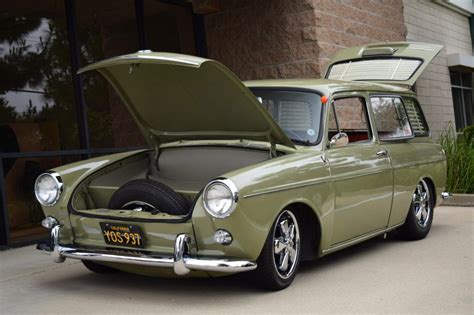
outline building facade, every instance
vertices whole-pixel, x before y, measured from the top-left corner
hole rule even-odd
[[[417,83],[416,88],[431,128],[435,135],[445,128],[447,121],[455,121],[457,127],[462,128],[472,124],[472,23],[472,6],[465,5],[470,1],[358,0],[125,0],[118,1],[66,0],[20,1],[0,3],[0,185],[0,245],[14,245],[33,241],[46,235],[39,224],[42,218],[41,210],[34,200],[32,186],[37,174],[55,166],[95,156],[144,147],[144,142],[133,121],[115,93],[99,76],[93,74],[77,75],[77,70],[86,64],[106,58],[146,49],[181,53],[213,58],[225,64],[243,80],[281,78],[312,78],[321,76],[332,54],[341,48],[375,42],[408,40],[441,43],[445,48]]]
[[[470,28],[469,21],[472,17],[472,4],[464,10],[440,1],[418,1],[404,0],[404,17],[407,28],[407,40],[440,44],[445,47],[428,67],[417,81],[416,86],[416,91],[433,134],[435,137],[445,128],[448,121],[454,123],[459,130],[473,124],[472,74],[474,63],[472,34]]]

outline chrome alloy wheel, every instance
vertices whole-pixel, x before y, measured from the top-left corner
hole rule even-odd
[[[415,191],[413,195],[413,200],[414,212],[416,220],[419,226],[425,228],[428,224],[432,211],[432,206],[430,193],[429,186],[423,178],[417,185]]]
[[[300,232],[297,220],[293,213],[285,209],[279,216],[276,223],[273,235],[273,261],[276,268],[275,268],[279,276],[284,279],[289,279],[295,271],[300,249]]]

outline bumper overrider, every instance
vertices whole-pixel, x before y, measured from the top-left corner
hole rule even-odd
[[[191,256],[187,253],[191,239],[187,234],[178,234],[175,240],[174,255],[146,254],[138,254],[117,253],[112,251],[81,248],[60,245],[59,237],[61,226],[57,224],[51,227],[51,238],[49,243],[41,243],[37,245],[37,249],[42,252],[51,255],[54,262],[61,263],[67,258],[99,262],[119,263],[135,265],[158,267],[173,268],[176,275],[185,275],[192,271],[200,271],[230,273],[235,273],[253,270],[257,268],[257,263],[250,261],[226,259],[225,258],[197,257]]]

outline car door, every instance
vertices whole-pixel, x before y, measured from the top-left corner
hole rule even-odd
[[[335,199],[333,232],[331,246],[385,228],[389,219],[392,201],[393,185],[393,174],[389,156],[386,150],[376,143],[372,132],[365,97],[352,95],[335,97],[329,108],[328,139],[332,138],[335,134],[343,132],[348,135],[349,141],[345,146],[327,148],[326,155],[330,166],[331,176],[334,182],[335,192]]]

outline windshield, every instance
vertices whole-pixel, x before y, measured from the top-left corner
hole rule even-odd
[[[314,92],[297,91],[279,90],[267,88],[253,88],[251,89],[262,105],[268,110],[271,115],[286,134],[295,144],[306,145],[314,145],[320,143],[321,100],[320,102],[320,95]]]

